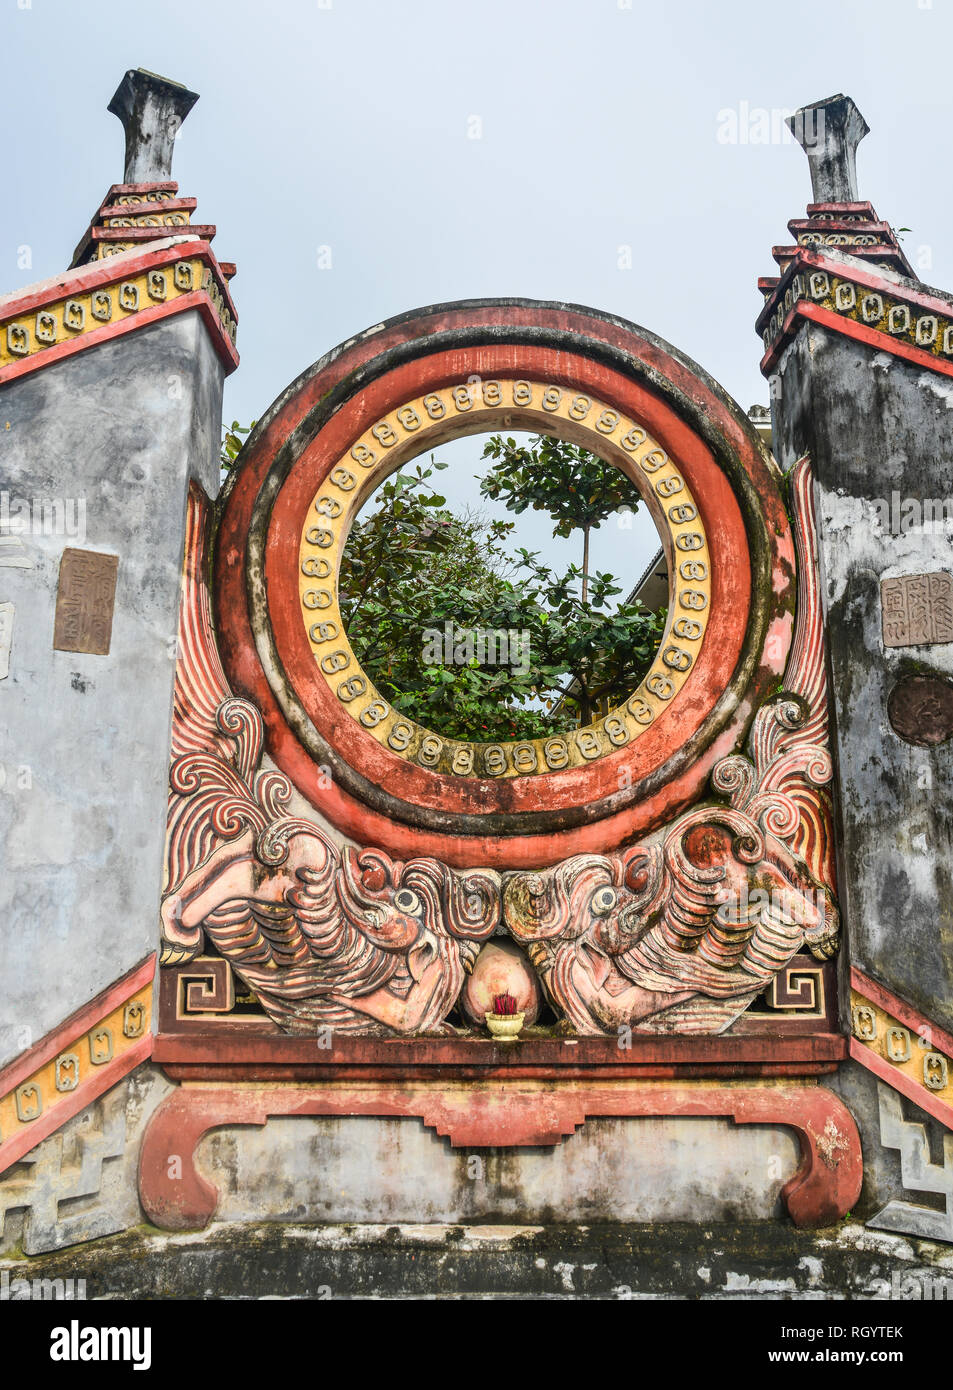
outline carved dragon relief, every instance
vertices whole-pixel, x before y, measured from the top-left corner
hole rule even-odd
[[[264,731],[259,710],[231,694],[215,646],[204,568],[207,504],[194,490],[189,498],[185,571],[174,704],[165,890],[161,910],[163,964],[177,964],[195,957],[208,939],[258,997],[269,1016],[287,1032],[312,1033],[327,1025],[342,1032],[405,1033],[437,1030],[453,1006],[481,942],[500,922],[500,881],[492,871],[457,872],[429,858],[400,862],[377,850],[338,846],[316,824],[284,813],[293,791],[281,773],[260,770]]]
[[[578,855],[547,871],[509,876],[504,893],[504,916],[512,936],[525,946],[551,998],[581,1033],[614,1033],[624,1025],[655,1033],[720,1033],[730,1026],[796,952],[806,947],[821,961],[835,954],[840,917],[835,903],[830,800],[824,788],[833,775],[827,740],[827,690],[815,544],[814,507],[810,463],[805,457],[791,473],[795,536],[801,582],[796,629],[783,693],[757,711],[748,739],[749,756],[729,755],[714,766],[712,789],[728,797],[728,805],[695,807],[646,842],[610,856]]]
[[[658,1033],[721,1033],[805,944],[821,960],[836,950],[839,920],[833,894],[826,679],[816,565],[810,465],[805,458],[793,470],[794,525],[801,581],[797,625],[783,694],[758,710],[748,738],[748,755],[729,755],[715,766],[711,785],[728,803],[697,806],[639,844],[614,855],[577,855],[550,869],[500,875],[488,870],[457,871],[429,857],[397,862],[381,850],[338,845],[315,823],[286,813],[293,791],[283,775],[261,768],[264,732],[259,710],[231,693],[218,657],[204,575],[207,505],[197,490],[190,495],[174,706],[165,892],[161,909],[163,964],[182,964],[211,942],[284,1031],[308,1034],[322,1027],[363,1034],[421,1033],[449,1027],[445,1023],[482,943],[502,924],[526,948],[557,1011],[580,1033],[613,1034],[623,1025]]]

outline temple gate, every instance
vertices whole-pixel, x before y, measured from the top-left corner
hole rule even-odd
[[[953,1242],[951,787],[953,591],[946,513],[895,526],[894,509],[944,493],[952,449],[953,299],[919,282],[892,230],[857,193],[853,152],[868,127],[842,95],[799,113],[792,126],[809,156],[814,200],[789,226],[758,322],[774,432],[769,441],[704,370],[647,330],[594,308],[516,299],[465,301],[413,310],[358,334],[308,367],[259,419],[224,489],[218,490],[223,377],[238,366],[232,275],[170,176],[173,135],[196,95],[143,71],[127,73],[110,106],[126,127],[127,159],[63,275],[0,300],[0,474],[11,497],[96,496],[95,516],[80,543],[8,525],[0,542],[2,763],[25,786],[0,799],[6,834],[0,1023],[0,1208],[5,1247],[36,1257],[148,1223],[168,1232],[239,1222],[439,1224],[761,1222],[764,1229],[830,1227],[844,1219],[923,1240]],[[623,703],[563,736],[492,743],[445,737],[404,716],[375,686],[348,640],[338,593],[341,555],[360,506],[401,465],[451,439],[509,429],[552,435],[595,452],[635,484],[659,531],[668,586],[667,627],[649,671]],[[528,1023],[514,1043],[486,1033],[477,1002],[487,979],[503,979]],[[743,1268],[773,1268],[755,1235],[729,1255]],[[828,1275],[863,1296],[873,1272]],[[541,1292],[558,1260],[543,1253]]]

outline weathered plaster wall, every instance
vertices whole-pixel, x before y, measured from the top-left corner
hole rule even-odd
[[[301,1117],[273,1118],[264,1126],[233,1126],[211,1132],[198,1147],[197,1167],[220,1191],[216,1222],[405,1223],[416,1225],[479,1221],[499,1223],[776,1221],[789,1225],[779,1194],[798,1166],[798,1144],[791,1131],[779,1126],[743,1126],[712,1118],[593,1119],[555,1148],[459,1151],[414,1119]],[[145,1220],[137,1196],[137,1163],[144,1127],[155,1108],[173,1087],[157,1067],[145,1063],[0,1177],[0,1252],[44,1253],[140,1225]]]
[[[798,1146],[790,1130],[772,1126],[737,1127],[726,1120],[705,1118],[593,1119],[555,1148],[458,1151],[415,1119],[294,1117],[271,1119],[264,1128],[235,1127],[213,1132],[198,1147],[197,1168],[220,1189],[217,1220],[333,1222],[578,1221],[716,1221],[769,1219],[781,1215],[780,1190],[797,1168]]]
[[[874,1228],[901,1231],[911,1235],[953,1243],[953,1137],[943,1125],[851,1059],[826,1083],[841,1095],[855,1117],[861,1136],[863,1159],[863,1186],[853,1214],[871,1223]],[[885,1206],[902,1203],[902,1211],[895,1207],[887,1217],[883,1216]],[[899,1117],[899,1123],[889,1123],[892,1115]]]
[[[150,1114],[173,1087],[158,1068],[146,1063],[34,1148],[24,1159],[0,1175],[0,1252],[7,1253],[19,1249],[28,1256],[72,1246],[141,1225],[143,1217],[138,1198],[137,1181],[139,1145]]]
[[[894,495],[920,501],[953,497],[953,381],[809,323],[805,325],[782,359],[773,408],[775,450],[785,470],[804,452],[812,456],[817,486],[820,559],[832,679],[834,738],[841,829],[840,896],[848,934],[850,959],[946,1028],[953,1026],[953,741],[929,749],[902,741],[887,720],[887,698],[898,676],[923,671],[953,674],[953,643],[884,649],[881,630],[880,579],[953,568],[953,528],[916,527],[894,535],[882,515]]]
[[[0,555],[0,601],[15,605],[9,675],[0,681],[0,763],[6,772],[0,795],[0,839],[4,869],[0,882],[0,1066],[154,950],[162,864],[174,656],[188,479],[191,475],[212,495],[217,489],[223,370],[198,313],[193,311],[106,343],[0,387],[0,487],[11,499],[66,500],[85,508],[85,535],[26,535]],[[59,559],[67,546],[119,556],[111,650],[104,656],[52,650]],[[29,567],[12,566],[11,554]]]

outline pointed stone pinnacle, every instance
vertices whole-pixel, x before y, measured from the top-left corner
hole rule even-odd
[[[845,203],[858,201],[856,170],[856,148],[870,128],[852,99],[840,94],[801,108],[785,122],[806,153],[810,168],[814,203]]]
[[[142,69],[127,71],[112,98],[107,109],[119,118],[124,128],[126,145],[123,183],[163,182],[170,179],[174,142],[179,128],[199,96],[182,85]]]

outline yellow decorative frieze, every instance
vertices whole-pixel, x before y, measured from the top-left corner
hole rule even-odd
[[[109,200],[109,206],[130,205],[142,203],[156,203],[170,201],[178,198],[178,193],[172,189],[167,190],[133,191],[122,193],[115,193]]]
[[[798,233],[797,242],[799,246],[861,246],[865,247],[881,245],[890,246],[884,235],[872,234],[823,233],[808,231]]]
[[[100,261],[127,251],[134,249],[134,243],[130,242],[101,242],[96,245],[92,260],[96,261]]]
[[[943,360],[953,361],[953,309],[946,312],[926,308],[914,301],[880,288],[874,290],[858,282],[827,270],[805,268],[793,277],[762,330],[763,345],[769,351],[780,337],[787,315],[799,301],[806,301],[837,315]]]
[[[199,257],[137,272],[114,282],[79,291],[41,308],[0,320],[0,369],[110,324],[118,323],[152,306],[170,302],[199,290],[205,290],[228,337],[234,344],[237,334],[237,324],[211,271]],[[108,247],[108,254],[117,254],[124,247],[118,245]]]
[[[173,211],[160,214],[156,213],[127,216],[109,216],[104,219],[102,225],[107,228],[184,226],[190,224],[190,213],[186,211]]]
[[[939,1047],[929,1024],[924,1023],[917,1029],[908,1026],[854,988],[851,993],[851,1025],[853,1038],[925,1092],[925,1096],[953,1107],[953,1059]]]
[[[150,980],[99,1020],[66,1040],[57,1054],[0,1098],[0,1145],[16,1137],[24,1130],[52,1110],[85,1082],[93,1079],[102,1067],[138,1047],[150,1031],[152,1010],[152,984]]]

